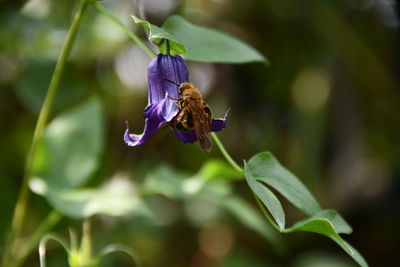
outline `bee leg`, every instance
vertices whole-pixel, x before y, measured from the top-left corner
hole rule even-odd
[[[190,123],[190,115],[187,110],[188,109],[183,109],[177,114],[169,124],[174,130],[179,131],[187,131],[192,129],[192,126],[189,126],[193,123]]]
[[[181,124],[182,126],[182,120],[184,119],[185,111],[181,110],[170,122],[169,125],[174,129],[179,131],[180,129]]]
[[[168,96],[167,97],[171,100],[178,101],[182,101],[182,98],[175,98]]]
[[[169,96],[167,96],[170,100],[174,100],[175,101],[177,106],[182,110],[183,108],[183,99],[181,98],[173,98]]]
[[[182,111],[181,111],[177,114],[173,120],[175,122],[179,124],[180,122],[181,124],[183,120],[184,122],[185,112],[183,109]]]

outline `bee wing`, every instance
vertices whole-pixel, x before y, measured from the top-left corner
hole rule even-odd
[[[188,108],[192,115],[192,118],[196,135],[197,135],[199,142],[203,150],[210,153],[211,147],[211,138],[210,134],[211,128],[211,112],[208,106],[203,103],[199,104],[192,102],[188,102]]]

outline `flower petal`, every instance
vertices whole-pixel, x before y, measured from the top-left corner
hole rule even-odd
[[[198,139],[194,130],[183,132],[178,131],[174,131],[175,134],[182,142],[186,143],[191,144],[195,143]],[[212,119],[211,132],[216,132],[220,131],[226,127],[227,121],[228,111],[223,118],[220,118]]]
[[[227,118],[229,110],[228,110],[225,115],[224,118],[220,118],[212,119],[211,130],[212,132],[216,132],[220,131],[226,127],[227,122]]]
[[[166,80],[166,78],[177,83],[188,82],[188,70],[185,61],[178,55],[173,56],[169,55],[159,54],[156,58],[151,61],[148,68],[148,86],[149,84],[148,101],[149,105],[157,103],[167,98],[167,97],[178,98],[178,89],[176,85]],[[162,115],[166,121],[170,121],[175,116],[179,109],[178,108],[174,101],[168,101],[163,110]]]
[[[151,61],[148,67],[148,81],[149,87],[148,100],[149,104],[157,103],[158,102],[165,98],[167,93],[170,97],[177,98],[178,96],[178,90],[177,86],[169,82],[164,78],[166,78],[179,84],[184,82],[188,82],[188,70],[185,61],[178,55],[173,56],[169,55],[159,54],[156,58]]]
[[[124,139],[125,143],[129,146],[137,146],[142,144],[148,140],[162,125],[168,122],[165,118],[164,114],[168,107],[169,102],[173,102],[168,99],[164,99],[158,103],[153,104],[146,107],[145,112],[145,127],[143,133],[139,135],[135,134],[130,134],[129,132],[128,123],[127,128],[124,135]],[[175,113],[171,113],[172,118],[175,116],[178,111],[178,109]]]
[[[177,106],[174,101],[167,98],[166,98],[161,101],[157,103],[153,104],[150,105],[145,108],[144,115],[145,118],[153,117],[163,121],[168,122],[172,120],[177,114],[179,112],[179,108]],[[170,104],[172,103],[173,105]]]
[[[183,142],[186,143],[191,144],[195,143],[198,139],[194,130],[192,130],[190,131],[182,132],[178,131],[174,131],[175,135]]]

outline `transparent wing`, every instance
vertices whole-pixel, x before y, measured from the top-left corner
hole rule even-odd
[[[203,150],[210,153],[211,147],[211,138],[210,134],[211,128],[211,112],[208,106],[203,103],[198,103],[194,101],[190,101],[187,106],[191,113],[193,121],[195,132],[198,138],[200,144]]]

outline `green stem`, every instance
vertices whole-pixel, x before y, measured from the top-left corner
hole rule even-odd
[[[67,253],[67,255],[71,255],[71,251],[68,247],[68,245],[66,241],[61,237],[55,234],[48,233],[42,237],[39,246],[39,253],[40,267],[46,267],[45,257],[46,251],[46,245],[49,240],[52,240],[60,244],[64,249]]]
[[[97,261],[99,262],[107,255],[111,253],[120,252],[124,253],[131,257],[131,258],[135,265],[133,266],[137,267],[141,266],[141,265],[138,259],[139,259],[135,252],[128,247],[124,245],[118,244],[113,244],[105,246],[97,257]]]
[[[280,232],[282,231],[278,225],[276,223],[271,217],[267,211],[266,211],[265,207],[261,202],[259,198],[254,194],[254,196],[258,205],[261,210],[263,214],[269,222],[276,230]]]
[[[107,17],[113,22],[124,32],[140,47],[148,54],[152,57],[156,57],[158,55],[153,51],[138,37],[127,28],[115,17],[105,8],[100,4],[94,2],[94,6],[102,13]]]
[[[44,130],[60,81],[66,62],[71,50],[80,22],[88,3],[87,0],[81,0],[67,35],[54,70],[44,102],[39,115],[35,129],[31,146],[28,153],[21,187],[12,219],[10,232],[6,243],[3,258],[3,265],[13,257],[15,252],[14,249],[16,239],[19,235],[23,224],[29,194],[28,183],[32,173],[32,168],[39,142],[43,135]]]
[[[80,252],[80,256],[83,262],[89,263],[91,261],[92,253],[92,249],[90,223],[89,219],[86,219],[83,223],[82,233],[82,237],[79,252]]]
[[[40,225],[24,244],[20,250],[15,261],[11,266],[16,267],[21,266],[24,262],[26,258],[35,248],[40,241],[43,235],[56,225],[61,219],[62,218],[62,214],[55,210],[53,210]]]
[[[234,161],[226,150],[216,134],[213,132],[212,131],[211,135],[213,138],[216,144],[225,158],[232,167],[239,172],[244,173],[243,167],[242,169],[235,161]]]

